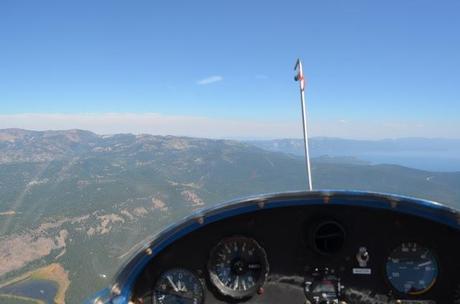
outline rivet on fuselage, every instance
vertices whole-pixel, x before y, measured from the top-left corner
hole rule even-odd
[[[152,255],[153,252],[151,248],[147,248],[145,251],[146,254],[148,255]]]

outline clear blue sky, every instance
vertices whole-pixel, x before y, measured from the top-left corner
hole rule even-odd
[[[0,6],[0,114],[9,115],[20,113],[102,113],[106,112],[153,113],[168,115],[200,116],[227,119],[244,119],[297,121],[299,117],[298,91],[293,79],[293,65],[297,57],[302,57],[309,82],[307,94],[312,120],[375,120],[393,122],[416,121],[438,126],[438,133],[450,137],[460,137],[460,1],[397,0],[393,1],[172,1],[38,1],[2,0]],[[199,85],[200,81],[208,78],[217,81]]]

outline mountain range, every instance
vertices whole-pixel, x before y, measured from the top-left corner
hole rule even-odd
[[[40,269],[60,269],[58,281],[63,286],[67,303],[80,303],[87,295],[110,284],[110,278],[135,247],[167,225],[195,210],[234,198],[261,193],[302,190],[307,186],[303,159],[291,151],[271,151],[270,145],[258,143],[183,137],[126,134],[100,135],[81,130],[51,131],[33,131],[17,129],[0,129],[0,284],[19,278],[26,273]],[[433,172],[389,164],[375,164],[353,157],[326,153],[313,159],[313,184],[316,189],[349,189],[387,192],[430,199],[460,208],[460,172]]]

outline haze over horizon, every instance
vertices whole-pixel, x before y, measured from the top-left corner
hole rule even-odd
[[[155,132],[155,130],[145,132],[137,131],[123,131],[123,130],[105,133],[90,129],[77,127],[59,128],[50,128],[39,126],[36,128],[10,127],[2,126],[0,121],[0,132],[6,130],[18,130],[38,132],[45,132],[49,131],[60,132],[72,131],[74,130],[91,132],[99,136],[109,136],[121,134],[143,135],[162,136],[192,137],[200,138],[232,140],[241,141],[266,141],[289,140],[299,140],[303,141],[302,133],[298,137],[288,136],[282,136],[278,137],[268,136],[267,137],[247,136],[198,136],[182,134],[162,133]],[[315,139],[319,140],[323,139],[340,140],[375,142],[397,140],[433,140],[460,141],[460,137],[447,137],[411,136],[393,137],[371,138],[356,138],[333,136],[313,135],[315,136],[309,136],[310,139]]]
[[[212,138],[249,139],[267,139],[302,138],[301,119],[295,120],[253,120],[238,118],[225,119],[201,116],[164,115],[156,113],[77,113],[73,114],[55,113],[23,113],[19,114],[0,114],[0,129],[13,128],[42,131],[47,130],[63,130],[78,129],[91,131],[98,134],[114,134],[121,133],[167,135]],[[309,116],[309,131],[310,137],[325,137],[361,140],[375,140],[401,138],[438,138],[459,139],[460,135],[454,123],[445,123],[447,132],[438,133],[439,124],[430,125],[422,122],[402,122],[359,120],[351,122],[343,120],[319,119]]]

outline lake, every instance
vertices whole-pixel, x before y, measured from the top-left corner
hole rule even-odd
[[[0,289],[0,294],[4,294],[13,295],[35,299],[40,300],[47,304],[54,304],[54,299],[58,290],[58,286],[55,282],[48,280],[44,280],[28,279],[4,287]]]

